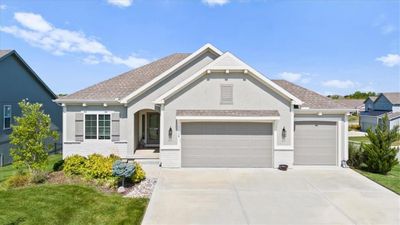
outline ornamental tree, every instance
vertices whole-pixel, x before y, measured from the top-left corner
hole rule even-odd
[[[12,127],[12,132],[10,136],[11,150],[10,152],[15,166],[19,168],[24,165],[32,172],[40,170],[46,165],[49,150],[51,150],[55,142],[58,138],[58,133],[51,130],[51,120],[50,116],[44,113],[42,109],[42,104],[36,103],[30,103],[25,100],[18,103],[22,113],[21,117],[14,117],[15,124]]]
[[[387,114],[382,119],[382,121],[374,130],[370,129],[367,130],[367,136],[371,144],[364,144],[362,145],[365,163],[368,171],[376,173],[387,174],[393,167],[399,163],[396,157],[399,150],[395,147],[392,147],[393,142],[399,140],[400,136],[399,130],[399,126],[395,126],[390,130]]]

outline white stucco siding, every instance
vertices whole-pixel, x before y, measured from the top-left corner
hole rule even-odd
[[[241,73],[211,73],[200,78],[167,100],[165,105],[164,118],[164,130],[161,132],[164,136],[164,142],[162,145],[177,145],[177,133],[176,110],[207,110],[211,109],[216,110],[278,110],[280,116],[280,120],[276,122],[276,127],[279,132],[277,140],[277,145],[291,145],[292,126],[291,115],[291,105],[290,101],[284,98],[258,81],[254,78],[247,74]],[[233,104],[221,104],[221,85],[228,84],[233,86]],[[280,132],[284,126],[287,133],[286,139],[282,139]],[[171,126],[173,133],[169,138],[168,131]]]

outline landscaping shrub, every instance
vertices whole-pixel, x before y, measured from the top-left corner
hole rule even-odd
[[[114,156],[105,157],[101,155],[97,154],[93,154],[88,157],[88,158],[85,163],[86,171],[86,177],[90,178],[99,179],[104,179],[109,178],[113,176],[112,172],[112,168],[114,163],[118,157]]]
[[[138,183],[145,179],[146,177],[145,171],[142,168],[140,164],[135,162],[135,170],[132,176],[132,182],[134,183]]]
[[[387,115],[385,115],[382,120],[382,122],[377,126],[375,130],[367,129],[367,136],[370,142],[369,144],[363,144],[362,146],[364,153],[365,163],[368,171],[375,173],[386,174],[396,165],[399,163],[396,157],[399,150],[396,148],[391,146],[392,143],[399,140],[400,135],[399,132],[399,126],[396,126],[392,129],[390,129]]]
[[[53,167],[53,171],[62,171],[64,166],[64,159],[63,161],[62,159],[54,163]]]
[[[42,183],[43,183],[47,180],[48,174],[46,172],[42,171],[36,171],[32,173],[31,178],[31,183],[37,184]]]
[[[113,175],[121,178],[122,180],[122,186],[124,186],[124,183],[125,179],[132,176],[135,170],[135,165],[127,162],[124,162],[120,160],[116,160],[118,161],[115,161],[112,167],[112,173]]]
[[[347,164],[351,167],[357,168],[359,169],[364,166],[365,166],[364,161],[364,156],[361,144],[349,143],[349,159],[347,162]]]
[[[12,188],[23,187],[29,185],[31,181],[31,175],[27,173],[19,172],[18,173],[12,176],[6,180],[5,185],[6,188]]]
[[[84,175],[86,170],[85,165],[86,167],[86,158],[82,156],[77,155],[73,155],[66,158],[64,162],[63,170],[66,174],[71,175]]]

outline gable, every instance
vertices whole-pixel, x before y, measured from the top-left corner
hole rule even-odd
[[[239,73],[243,73],[247,76],[251,76],[267,87],[274,91],[281,96],[290,101],[292,101],[296,104],[301,105],[303,102],[299,99],[288,92],[284,89],[267,78],[252,68],[230,53],[226,52],[221,56],[198,72],[180,84],[163,95],[158,98],[155,103],[159,104],[163,104],[165,101],[167,99],[187,86],[204,76],[211,73],[218,73],[220,72],[228,74],[232,72]]]
[[[373,109],[376,110],[387,111],[391,111],[392,109],[392,103],[388,100],[384,94],[380,94],[376,100],[374,101],[373,105]]]

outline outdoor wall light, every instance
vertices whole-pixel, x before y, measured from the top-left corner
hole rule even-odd
[[[169,138],[173,137],[172,136],[172,131],[173,133],[171,126],[169,129],[168,135],[169,133]]]
[[[286,135],[286,131],[285,127],[283,127],[282,132],[282,138],[285,139],[287,134]]]

